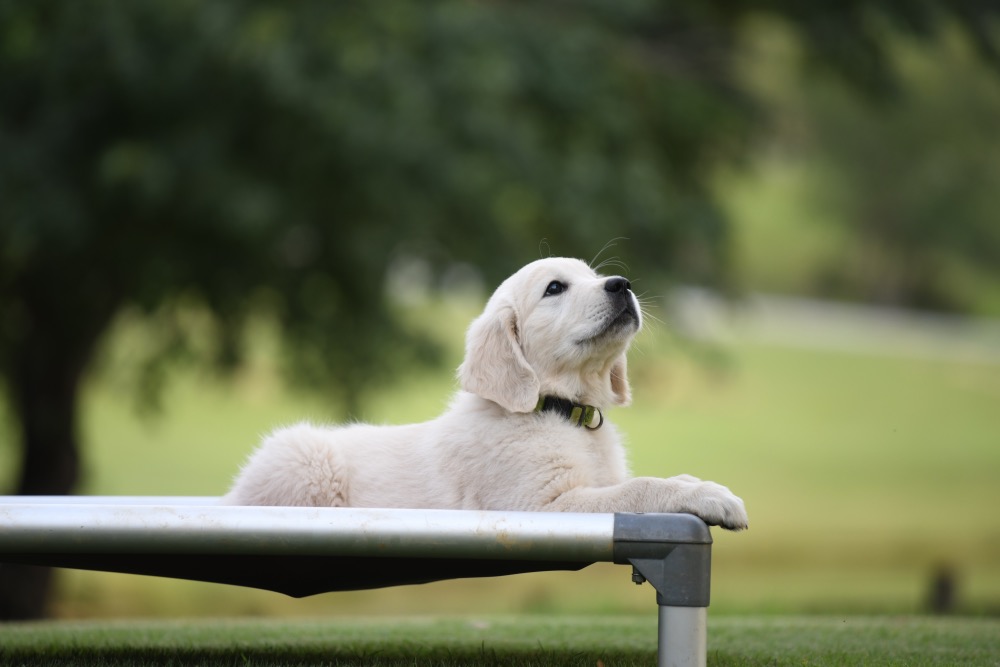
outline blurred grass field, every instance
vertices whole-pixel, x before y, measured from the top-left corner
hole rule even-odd
[[[1000,601],[1000,366],[777,346],[739,338],[711,355],[709,364],[681,351],[663,327],[653,323],[640,337],[629,359],[635,404],[610,415],[628,440],[634,474],[667,476],[683,472],[725,483],[747,501],[751,530],[737,535],[715,529],[712,613],[911,612],[922,610],[932,571],[944,564],[955,572],[960,611],[996,614]],[[336,406],[286,391],[273,369],[266,331],[249,370],[227,383],[188,368],[175,371],[165,394],[161,416],[138,417],[127,385],[116,382],[115,366],[142,344],[142,328],[123,327],[114,336],[84,404],[86,494],[219,495],[260,436],[275,426],[302,419],[330,422],[343,419]],[[212,585],[85,572],[63,572],[56,612],[63,617],[155,616],[557,612],[596,613],[649,611],[655,595],[649,587],[633,587],[626,567],[606,565],[578,573],[542,574],[330,595],[297,601],[275,594]],[[401,374],[398,384],[367,402],[359,419],[393,424],[426,419],[442,411],[456,386],[450,370]],[[436,304],[413,315],[424,325],[445,335],[449,368],[460,362],[461,335],[475,309]],[[0,449],[0,477],[8,478],[13,462],[11,447]]]
[[[656,661],[656,614],[576,617],[561,615],[387,617],[376,619],[205,619],[200,622],[165,620],[0,624],[0,664],[58,667],[138,667],[172,665],[233,665],[263,667],[286,667],[312,665],[363,665],[383,667],[430,665],[440,667],[463,666],[650,665]],[[903,616],[871,617],[712,616],[708,624],[708,662],[716,667],[832,667],[939,666],[994,667],[1000,642],[1000,620]]]

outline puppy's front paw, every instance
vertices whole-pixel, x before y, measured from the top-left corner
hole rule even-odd
[[[687,511],[697,516],[710,525],[718,525],[729,530],[740,531],[748,528],[748,518],[743,501],[726,487],[713,482],[699,480],[686,475],[673,478],[687,487],[685,495],[685,503]]]

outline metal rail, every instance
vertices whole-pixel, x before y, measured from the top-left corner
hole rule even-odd
[[[99,547],[103,553],[146,553],[312,555],[537,560],[585,562],[611,561],[613,554],[613,515],[428,510],[276,507],[234,507],[164,502],[138,505],[56,503],[7,505],[8,499],[0,498],[0,522],[4,553],[89,553]]]

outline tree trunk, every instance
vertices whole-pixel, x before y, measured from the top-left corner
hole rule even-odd
[[[18,486],[15,492],[19,495],[64,495],[74,491],[79,473],[79,455],[76,430],[79,383],[85,361],[77,355],[58,355],[58,348],[29,344],[15,364],[10,380],[11,395],[21,426],[23,458]],[[53,580],[51,568],[0,563],[0,620],[38,619],[45,616]]]

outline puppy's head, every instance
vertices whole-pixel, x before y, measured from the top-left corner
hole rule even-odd
[[[532,412],[541,396],[552,395],[599,407],[629,404],[630,398],[625,352],[641,325],[641,312],[628,282],[625,278],[600,276],[580,259],[548,258],[527,265],[502,283],[489,300],[482,315],[473,322],[467,334],[465,359],[458,371],[462,389],[494,401],[511,412]]]

